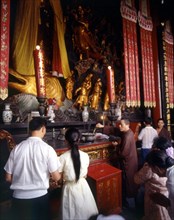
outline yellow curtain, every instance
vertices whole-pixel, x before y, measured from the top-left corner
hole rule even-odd
[[[21,0],[17,10],[16,16],[16,20],[14,32],[14,36],[12,44],[12,68],[16,71],[23,75],[33,75],[35,74],[34,67],[33,54],[33,50],[35,49],[37,41],[37,37],[39,20],[40,12],[40,0]]]
[[[64,26],[62,10],[60,0],[50,0],[50,5],[51,3],[54,13],[55,19],[55,23],[57,31],[57,39],[59,47],[61,60],[61,65],[64,78],[67,78],[72,75],[71,74],[70,70],[69,65],[67,54],[65,43],[64,35],[65,31],[65,27]]]

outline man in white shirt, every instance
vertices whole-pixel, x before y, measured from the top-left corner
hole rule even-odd
[[[157,137],[158,137],[158,133],[157,133],[156,129],[153,128],[151,124],[152,124],[152,119],[150,117],[146,117],[144,123],[145,121],[145,127],[143,128],[138,136],[138,140],[142,141],[141,154],[141,163],[143,166],[146,157],[147,155],[150,151],[152,147],[154,139]]]
[[[8,160],[4,168],[6,172],[6,181],[11,182],[11,186],[10,187],[13,191],[12,207],[12,211],[13,219],[22,220],[35,220],[42,219],[46,220],[51,219],[49,211],[49,204],[48,193],[50,174],[54,181],[58,181],[61,176],[58,171],[60,164],[56,153],[54,149],[49,145],[42,140],[46,133],[46,120],[41,117],[32,119],[29,124],[29,128],[31,136],[13,148],[11,152]]]

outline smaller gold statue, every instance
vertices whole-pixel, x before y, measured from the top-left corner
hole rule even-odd
[[[72,100],[73,96],[73,91],[75,80],[74,81],[74,77],[72,74],[72,76],[67,78],[66,81],[66,95],[67,99]]]
[[[87,90],[87,94],[88,96],[91,90],[92,84],[91,78],[92,80],[93,75],[91,72],[85,79],[84,83],[84,87],[85,85]]]
[[[93,92],[90,98],[90,103],[91,101],[90,105],[92,109],[97,110],[98,110],[99,106],[102,93],[102,83],[100,78],[98,78],[94,86]]]
[[[109,96],[107,91],[104,99],[104,111],[107,111],[109,108],[110,107],[109,102]]]
[[[80,93],[77,98],[74,104],[74,106],[78,106],[81,110],[84,105],[88,105],[89,98],[88,100],[89,95],[92,85],[91,79],[93,75],[93,74],[90,73],[85,79],[81,86],[75,91],[75,95],[77,95],[79,92],[80,90]]]

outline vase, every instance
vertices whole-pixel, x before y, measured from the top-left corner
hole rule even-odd
[[[49,105],[48,108],[47,116],[51,117],[49,119],[50,122],[54,123],[55,122],[54,119],[55,119],[54,106],[53,105]]]
[[[84,106],[84,110],[82,112],[82,118],[83,122],[87,122],[89,118],[88,106]]]
[[[11,123],[12,119],[12,110],[10,108],[10,104],[9,103],[5,103],[5,107],[2,113],[2,119],[5,124],[7,124]]]
[[[121,108],[118,104],[115,110],[115,115],[118,116],[117,120],[121,120],[122,114]]]

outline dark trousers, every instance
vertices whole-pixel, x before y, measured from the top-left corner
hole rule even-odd
[[[12,201],[12,207],[11,211],[12,219],[15,220],[51,220],[50,206],[49,202],[49,198],[48,194],[45,195],[37,198],[31,199],[19,199],[13,198]]]
[[[141,163],[140,161],[141,165],[143,165],[149,152],[151,151],[151,149],[147,149],[141,148]]]

